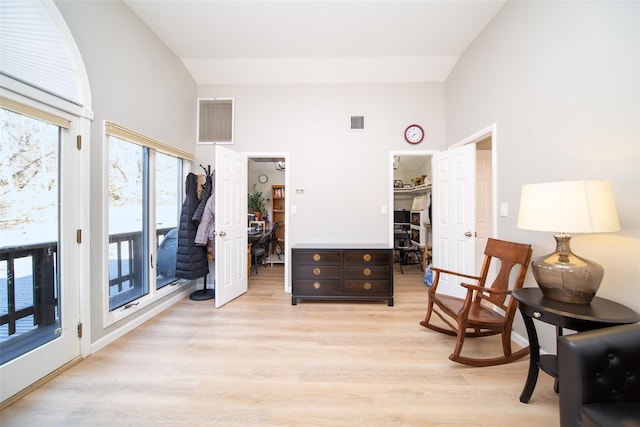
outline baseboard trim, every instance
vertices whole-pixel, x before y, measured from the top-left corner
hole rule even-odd
[[[0,403],[0,412],[30,393],[48,382],[69,369],[82,361],[83,359],[82,357],[78,357],[74,359],[55,370],[20,391],[7,399]]]
[[[528,338],[521,335],[513,331],[512,332],[511,337],[512,341],[522,347],[528,346],[529,344]],[[541,355],[545,354],[549,354],[548,352],[541,348],[540,349],[540,353]]]

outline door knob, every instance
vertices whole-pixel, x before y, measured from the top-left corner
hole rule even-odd
[[[226,232],[222,231],[220,231],[219,234],[220,237],[222,237],[226,236]]]
[[[469,231],[464,234],[466,238],[467,237],[476,237],[477,235],[476,231],[475,233],[474,231],[473,233]]]

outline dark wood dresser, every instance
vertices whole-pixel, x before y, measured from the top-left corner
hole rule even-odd
[[[393,250],[385,245],[363,244],[343,244],[339,245],[317,244],[297,244],[292,249],[292,305],[296,305],[298,300],[386,300],[389,307],[393,305]]]

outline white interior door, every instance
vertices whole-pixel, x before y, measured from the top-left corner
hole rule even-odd
[[[433,262],[434,266],[463,273],[476,274],[475,261],[475,241],[476,175],[476,144],[468,144],[463,146],[454,148],[434,154],[432,159],[433,183],[432,189],[433,243]],[[463,295],[463,290],[458,285],[459,279],[444,275],[440,279],[439,290],[452,295]]]
[[[477,234],[475,244],[476,260],[475,271],[479,272],[484,258],[483,254],[488,238],[493,236],[493,201],[492,170],[492,154],[490,150],[484,150],[478,149],[476,152],[476,189],[475,230]]]
[[[216,223],[215,258],[215,307],[218,308],[246,292],[248,288],[247,253],[247,160],[245,155],[217,145],[216,149],[215,170],[215,219]]]

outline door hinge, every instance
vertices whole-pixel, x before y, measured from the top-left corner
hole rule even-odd
[[[83,334],[83,326],[81,322],[77,324],[77,332],[78,338],[82,338]]]
[[[77,135],[77,150],[81,150],[82,148],[82,135]]]
[[[77,229],[77,234],[76,239],[77,237],[77,242],[78,244],[82,243],[82,231],[81,229]]]

